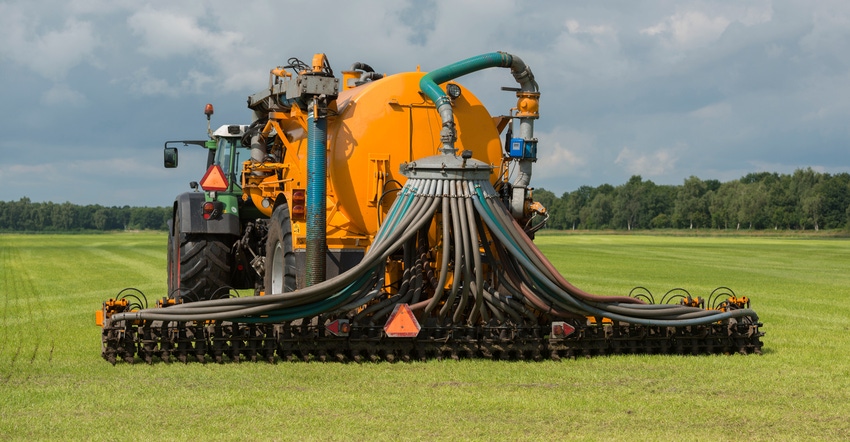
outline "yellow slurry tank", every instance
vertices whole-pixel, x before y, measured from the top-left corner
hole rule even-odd
[[[439,129],[442,123],[433,103],[422,94],[418,84],[425,73],[413,72],[389,76],[377,81],[341,92],[337,100],[338,117],[330,119],[328,127],[328,161],[329,195],[334,195],[341,211],[358,230],[372,236],[378,231],[378,212],[375,208],[384,191],[401,186],[387,184],[394,180],[403,186],[407,179],[398,172],[401,164],[434,155],[440,146]],[[482,104],[471,92],[456,84],[452,83],[461,93],[453,102],[458,129],[457,149],[472,151],[472,157],[487,162],[498,168],[502,158],[502,144],[494,121]],[[381,202],[385,212],[393,198],[384,198]],[[492,176],[493,184],[499,178],[495,172]]]

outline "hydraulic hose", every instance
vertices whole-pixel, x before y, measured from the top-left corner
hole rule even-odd
[[[445,290],[445,286],[448,274],[448,268],[450,257],[450,246],[449,242],[450,234],[450,230],[449,226],[451,221],[450,206],[449,198],[442,197],[442,256],[440,268],[439,278],[434,296],[430,299],[425,308],[425,315],[429,314],[438,304],[442,298]]]
[[[755,312],[748,309],[744,309],[726,312],[711,312],[710,316],[691,319],[651,319],[640,317],[626,316],[601,309],[597,307],[583,303],[561,289],[552,281],[544,276],[543,274],[520,249],[514,241],[509,239],[499,224],[496,217],[487,206],[488,202],[481,190],[481,186],[475,186],[479,197],[475,202],[476,208],[492,232],[502,241],[511,245],[511,255],[520,262],[525,271],[529,272],[540,283],[540,287],[545,294],[557,303],[565,302],[568,308],[615,320],[646,325],[669,326],[677,326],[700,325],[735,317],[748,316],[756,320]],[[693,310],[682,309],[682,313],[689,313],[695,310],[702,310],[697,308],[689,308]],[[495,191],[491,192],[495,195]]]
[[[321,114],[317,99],[314,99],[307,119],[308,133],[306,220],[306,263],[307,267],[306,276],[306,286],[312,286],[326,279],[326,200],[327,134],[326,130],[327,120]]]
[[[459,185],[462,190],[464,195],[463,203],[465,206],[467,217],[467,224],[469,229],[470,245],[470,252],[472,255],[475,278],[473,294],[475,301],[475,308],[469,322],[471,324],[475,322],[475,314],[480,311],[482,317],[485,316],[483,290],[483,271],[481,257],[479,250],[479,233],[476,225],[474,207],[471,200],[471,196],[468,191],[468,187]]]
[[[453,321],[460,324],[462,315],[465,310],[469,298],[470,288],[470,284],[472,279],[471,258],[471,253],[470,246],[471,242],[465,204],[459,199],[463,198],[462,189],[462,185],[460,181],[455,181],[455,187],[454,189],[456,197],[452,202],[457,204],[457,214],[460,219],[461,232],[459,244],[463,261],[462,266],[462,273],[463,277],[460,301],[453,316]]]
[[[351,293],[360,287],[352,287],[361,279],[374,273],[376,266],[382,266],[385,258],[418,231],[426,222],[430,222],[440,200],[434,199],[428,201],[424,198],[419,198],[421,204],[415,206],[420,209],[404,218],[410,220],[411,229],[401,231],[394,235],[393,241],[386,241],[382,247],[373,247],[364,259],[350,271],[321,283],[292,292],[255,297],[218,299],[178,305],[163,309],[146,309],[135,312],[117,313],[110,320],[114,322],[125,320],[163,320],[182,321],[205,320],[227,320],[243,322],[275,322],[292,315],[277,315],[264,318],[247,318],[247,316],[267,313],[274,309],[299,307],[297,312],[305,317],[306,313],[317,314],[334,308],[344,302]],[[228,307],[218,310],[206,310],[212,307]],[[317,301],[319,306],[309,306]],[[195,314],[194,311],[207,312]]]
[[[449,310],[453,305],[458,293],[458,288],[461,281],[460,275],[461,275],[460,267],[462,264],[462,250],[457,238],[460,234],[460,221],[458,213],[454,180],[450,180],[448,186],[448,194],[452,224],[454,256],[453,278],[450,292],[443,307],[438,314],[440,318],[445,317]]]
[[[505,232],[513,233],[512,238],[516,241],[516,245],[531,259],[535,266],[545,272],[548,279],[552,279],[565,291],[584,300],[604,302],[615,302],[643,304],[641,300],[634,298],[622,296],[617,297],[593,295],[582,290],[569,283],[554,267],[550,262],[531,241],[529,237],[522,232],[522,229],[513,217],[506,213],[502,205],[490,204],[493,214],[497,217],[499,222],[513,225],[514,229],[509,229]]]

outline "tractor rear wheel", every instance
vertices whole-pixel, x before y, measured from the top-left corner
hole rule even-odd
[[[181,239],[177,253],[179,260],[179,286],[181,295],[186,301],[203,300],[225,297],[230,292],[231,284],[230,245],[219,235],[189,234]]]
[[[226,235],[188,234],[181,231],[181,225],[179,217],[175,217],[168,239],[168,297],[187,302],[218,298],[227,295],[231,286],[231,264],[230,245],[232,241]]]
[[[293,291],[297,288],[295,255],[293,249],[289,209],[287,204],[280,204],[275,208],[269,221],[268,236],[266,244],[264,283],[265,294],[273,294]]]
[[[177,275],[179,274],[179,266],[176,265],[175,256],[176,253],[174,245],[175,241],[174,237],[175,235],[175,230],[173,226],[173,221],[168,221],[167,226],[168,226],[167,255],[167,293],[169,298],[173,298],[179,294],[174,291],[179,287]]]

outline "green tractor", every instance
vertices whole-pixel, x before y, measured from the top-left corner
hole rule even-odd
[[[242,164],[250,155],[250,148],[244,145],[243,140],[248,130],[247,125],[224,125],[213,131],[208,126],[213,110],[212,105],[207,104],[206,110],[209,140],[191,140],[167,141],[164,145],[164,167],[175,168],[178,164],[178,146],[198,145],[208,150],[206,172],[200,182],[190,182],[191,191],[183,193],[174,198],[172,219],[168,222],[168,297],[178,302],[211,299],[228,296],[231,289],[260,289],[263,272],[264,251],[260,250],[267,232],[266,223],[261,221],[265,216],[249,202],[245,203],[242,198],[241,178]]]

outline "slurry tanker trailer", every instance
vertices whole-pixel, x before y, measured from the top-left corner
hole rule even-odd
[[[177,167],[179,146],[197,145],[209,151],[203,178],[175,199],[168,234],[167,294],[151,305],[138,290],[126,289],[104,303],[96,316],[102,331],[102,356],[110,362],[283,360],[386,361],[438,358],[551,359],[619,353],[761,353],[761,323],[746,299],[721,286],[704,299],[676,289],[658,301],[645,289],[635,289],[627,296],[601,296],[583,291],[566,280],[531,241],[546,219],[546,210],[532,199],[532,165],[545,154],[533,132],[541,93],[530,68],[518,56],[497,52],[472,57],[426,73],[418,70],[384,76],[360,61],[336,77],[325,54],[316,54],[309,65],[296,58],[270,71],[268,86],[247,98],[252,124],[209,128],[213,107],[207,104],[208,140],[165,142],[165,167]],[[488,68],[506,68],[515,80],[516,105],[504,115],[493,115],[457,78]]]

